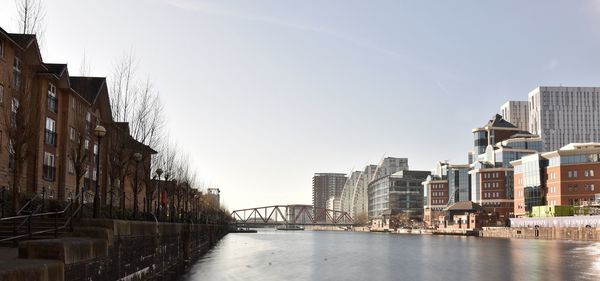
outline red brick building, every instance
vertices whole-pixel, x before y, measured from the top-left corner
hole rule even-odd
[[[600,143],[573,143],[555,151],[527,156],[512,162],[515,168],[514,180],[515,184],[514,194],[515,198],[514,212],[516,216],[525,216],[533,206],[550,205],[571,205],[575,206],[596,203],[600,200],[600,158]]]
[[[443,217],[444,213],[444,208],[446,208],[449,199],[448,186],[448,180],[432,175],[427,178],[427,180],[422,183],[424,187],[426,196],[425,197],[424,211],[423,222],[426,227],[436,227],[440,221],[440,217]]]
[[[67,65],[43,62],[35,35],[8,33],[0,27],[0,187],[15,191],[22,196],[30,196],[43,193],[48,199],[67,200],[76,196],[78,185],[86,191],[93,192],[98,182],[101,200],[106,202],[108,193],[118,186],[127,193],[131,193],[132,179],[136,172],[131,156],[136,151],[144,156],[137,170],[141,188],[140,194],[144,194],[144,184],[150,176],[150,156],[156,152],[150,148],[133,140],[127,130],[119,130],[113,121],[106,78],[102,77],[70,77]],[[113,146],[114,141],[123,142],[123,147],[129,147],[128,155],[123,159],[126,172],[121,184],[115,184],[109,175],[111,171],[111,158],[115,153],[108,148]],[[107,129],[107,136],[100,144],[93,131],[99,124]],[[141,209],[144,196],[139,199]],[[117,138],[111,137],[117,134],[123,135]],[[101,170],[97,172],[98,161]],[[115,192],[118,201],[118,195],[123,192]],[[82,172],[77,174],[78,166]]]

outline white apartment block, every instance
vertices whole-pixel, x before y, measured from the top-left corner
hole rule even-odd
[[[552,151],[557,150],[570,143],[600,142],[600,87],[547,87],[543,86],[535,89],[529,93],[529,132],[540,136],[544,142],[544,151]]]
[[[511,123],[516,126],[523,131],[529,131],[529,101],[509,101],[501,106],[500,111],[500,115],[502,115],[505,120]]]

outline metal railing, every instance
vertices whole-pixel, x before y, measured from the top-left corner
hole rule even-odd
[[[31,238],[37,235],[49,233],[54,233],[54,238],[58,237],[58,231],[69,228],[72,232],[72,222],[76,215],[81,211],[82,205],[76,205],[81,194],[79,194],[68,203],[63,210],[50,212],[39,212],[43,206],[42,204],[37,206],[35,210],[26,215],[17,215],[12,217],[0,218],[0,223],[5,225],[13,223],[13,236],[1,239],[0,242],[18,241],[19,239],[26,238]],[[32,228],[32,223],[33,219],[42,219],[40,218],[52,219],[54,223],[52,227],[45,229],[34,231]],[[58,219],[61,217],[65,219],[63,223],[59,225]],[[23,233],[20,232],[27,225],[27,230]],[[34,200],[30,200],[31,203]]]
[[[16,214],[17,216],[22,215],[33,202],[36,201],[37,198],[39,198],[39,194],[36,194],[31,198],[18,210]]]

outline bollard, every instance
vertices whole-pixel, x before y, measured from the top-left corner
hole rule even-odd
[[[42,188],[42,203],[41,212],[43,213],[45,209],[45,204],[46,192],[46,188],[44,185]]]
[[[2,217],[6,216],[5,215],[5,208],[6,202],[5,195],[6,187],[3,186],[1,190],[2,200],[1,218]]]

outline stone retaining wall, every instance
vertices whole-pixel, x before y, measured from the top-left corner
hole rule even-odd
[[[78,222],[73,237],[22,242],[19,246],[19,258],[26,259],[40,259],[60,261],[64,267],[64,280],[75,281],[158,280],[174,280],[230,230],[228,225],[200,225],[169,223],[156,223],[150,222],[91,219]],[[51,280],[62,280],[58,278]]]
[[[484,237],[515,238],[537,239],[568,240],[591,241],[600,241],[600,229],[598,228],[573,227],[557,228],[535,228],[533,227],[529,228],[525,227],[519,228],[491,228],[485,228],[479,232],[479,236]]]

